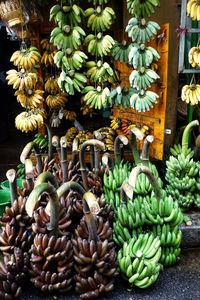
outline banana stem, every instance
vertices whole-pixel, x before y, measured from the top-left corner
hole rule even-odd
[[[61,185],[57,190],[57,192],[59,199],[64,196],[65,196],[66,193],[70,190],[75,190],[82,198],[85,193],[86,192],[82,186],[78,183],[73,181],[68,181],[70,182],[66,182]]]
[[[90,147],[90,166],[91,170],[94,170],[95,166],[94,168],[95,165],[94,160],[94,147]]]
[[[93,150],[94,148],[94,174],[97,175],[98,175],[99,171],[99,165],[100,161],[99,156],[99,148],[96,146],[94,146]]]
[[[46,121],[45,124],[47,130],[48,140],[48,161],[51,161],[53,157],[53,153],[52,138],[52,132],[51,127],[49,123],[49,122]]]
[[[155,138],[151,135],[149,135],[145,138],[142,150],[140,157],[141,160],[143,165],[147,166],[148,168],[149,162],[149,158],[150,146],[154,139]]]
[[[74,166],[78,160],[79,151],[78,150],[78,146],[79,142],[78,138],[76,138],[73,140],[72,147],[72,162]]]
[[[9,182],[10,191],[11,199],[11,204],[13,204],[13,202],[17,199],[18,199],[17,189],[16,176],[16,171],[14,169],[10,169],[6,172],[6,176]]]
[[[115,161],[116,163],[120,163],[122,159],[122,147],[126,145],[128,145],[128,140],[126,136],[122,135],[118,135],[115,139],[114,143],[114,147]]]
[[[25,162],[25,167],[26,179],[27,187],[26,192],[26,196],[30,194],[34,187],[33,175],[33,171],[34,167],[32,162],[31,159],[26,159]]]
[[[93,201],[93,198],[97,199],[96,198],[91,192],[86,192],[83,196],[83,210],[85,217],[86,222],[88,229],[89,235],[88,237],[89,241],[93,240],[96,242],[97,242],[99,238],[98,238],[96,222],[96,217],[91,212],[88,203],[90,201]],[[91,199],[92,197],[92,200]]]
[[[137,139],[142,140],[144,136],[142,132],[137,128],[134,128],[130,130],[130,142],[132,153],[135,163],[136,166],[140,164],[141,162],[139,154],[137,147],[137,142],[136,138],[139,138]]]
[[[61,151],[59,137],[57,136],[53,136],[52,139],[52,146],[55,147],[58,155],[59,159],[61,158]]]
[[[68,175],[67,158],[67,141],[65,136],[63,136],[63,138],[62,136],[60,140],[61,152],[61,166],[63,179],[63,183],[68,181]]]
[[[24,165],[25,161],[30,154],[32,150],[33,148],[35,152],[35,154],[36,160],[38,168],[38,172],[39,174],[41,173],[43,169],[43,165],[42,161],[41,154],[37,145],[32,141],[32,142],[27,143],[22,152],[20,156],[20,160]]]
[[[182,141],[182,152],[186,157],[188,148],[190,134],[192,129],[194,126],[198,126],[199,125],[199,121],[198,120],[194,120],[188,124],[185,128],[183,132]]]
[[[155,198],[156,196],[157,200],[160,200],[161,198],[161,189],[155,177],[149,168],[145,166],[138,166],[140,167],[135,167],[131,172],[129,178],[129,183],[133,188],[134,189],[136,184],[137,178],[139,174],[144,173],[148,178],[153,188],[155,194]]]
[[[85,157],[85,152],[87,147],[90,146],[95,146],[99,147],[102,151],[105,151],[105,146],[103,142],[93,139],[92,139],[85,141],[82,145],[79,154],[80,167],[81,173],[81,174],[83,182],[83,186],[87,192],[89,188],[88,186],[87,173],[87,169],[84,157]]]
[[[105,172],[108,173],[108,171],[114,167],[114,163],[112,157],[110,153],[107,152],[103,154],[102,158],[102,162],[104,169],[105,167]]]
[[[57,189],[59,186],[57,181],[56,180],[55,176],[50,172],[47,171],[42,173],[37,177],[37,179],[35,183],[35,188],[38,185],[42,184],[40,183],[50,182],[51,184],[52,185]]]
[[[59,199],[54,186],[50,185],[47,183],[41,183],[40,185],[36,186],[30,194],[26,202],[25,207],[27,214],[31,217],[32,217],[34,210],[35,207],[40,198],[43,193],[47,193],[49,197],[50,209],[50,222],[48,228],[50,236],[53,235],[57,236],[58,232],[59,211]]]

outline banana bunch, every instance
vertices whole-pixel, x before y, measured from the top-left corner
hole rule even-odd
[[[188,56],[189,62],[192,66],[193,67],[200,67],[200,46],[195,46],[197,47],[192,47],[189,51]]]
[[[89,8],[85,10],[85,17],[88,17],[87,23],[87,27],[91,28],[94,31],[101,32],[105,31],[109,29],[113,22],[116,17],[114,10],[110,7],[107,7],[103,8],[103,7],[99,5],[95,8]]]
[[[174,248],[180,247],[182,236],[182,232],[179,228],[178,226],[172,227],[169,223],[165,223],[161,225],[154,225],[152,228],[153,233],[160,238],[161,243],[161,247],[176,247]]]
[[[143,18],[151,16],[151,14],[153,14],[155,10],[155,6],[156,7],[160,5],[160,0],[127,0],[127,8],[130,14],[138,18]]]
[[[142,233],[142,229],[139,227],[132,230],[130,228],[123,225],[121,225],[120,221],[117,219],[113,224],[113,240],[117,246],[121,248],[125,242],[129,241],[133,236],[137,236],[140,233]],[[115,193],[117,197],[116,201],[116,205],[118,205],[118,208],[121,204],[120,201],[119,193],[115,192]],[[118,199],[119,197],[119,201]]]
[[[88,52],[95,56],[100,57],[98,56],[102,57],[108,55],[111,51],[115,43],[114,39],[109,35],[102,36],[104,35],[100,32],[97,35],[91,34],[88,35],[85,39],[84,43],[87,47],[88,48]]]
[[[116,60],[120,60],[119,61],[127,64],[129,61],[128,62],[129,53],[131,49],[133,44],[127,44],[127,41],[125,40],[122,41],[122,43],[119,43],[119,42],[115,40],[115,43],[112,48],[111,53],[112,57]]]
[[[106,62],[103,63],[103,61],[99,60],[97,62],[93,61],[87,61],[85,65],[88,69],[85,74],[91,81],[101,83],[99,82],[104,82],[108,81],[109,77],[113,77],[114,73],[114,72],[110,65]]]
[[[56,50],[55,46],[51,43],[50,43],[48,39],[44,38],[46,39],[42,39],[40,42],[41,48],[44,50],[48,51],[50,53],[55,51]]]
[[[58,79],[58,78],[54,76],[50,76],[46,81],[44,86],[45,92],[50,93],[48,94],[54,95],[58,93],[59,92]]]
[[[56,22],[60,28],[61,28],[67,24],[71,24],[71,26],[76,26],[82,22],[82,17],[84,16],[84,12],[82,9],[82,8],[75,4],[69,6],[56,4],[50,10],[50,21],[54,20],[55,24]]]
[[[87,82],[87,80],[86,76],[81,73],[77,72],[74,71],[76,70],[71,70],[67,72],[66,73],[63,69],[58,79],[58,84],[62,92],[64,92],[70,95],[74,95],[76,91],[79,92],[83,92],[84,87]]]
[[[60,50],[55,54],[54,58],[54,62],[58,68],[61,68],[61,70],[78,70],[83,67],[83,65],[88,58],[86,54],[83,52],[79,50],[74,50],[73,52],[71,48],[69,48],[64,51]]]
[[[22,107],[30,109],[36,108],[44,102],[43,93],[45,92],[41,90],[35,90],[29,89],[27,90],[17,90],[14,95],[17,97],[17,101],[22,105]]]
[[[161,255],[161,251],[160,242],[159,238],[154,236],[154,234],[150,233],[140,234],[137,238],[133,237],[128,241],[124,243],[123,248],[119,250],[117,258],[118,258],[118,262],[120,270],[125,278],[126,278],[131,285],[134,285],[140,288],[146,288],[153,284],[157,279],[161,270],[161,266],[159,262]]]
[[[83,116],[92,114],[93,113],[93,109],[86,104],[84,102],[83,98],[81,98],[81,105],[80,110]]]
[[[77,118],[77,116],[76,112],[68,110],[63,109],[62,111],[64,116],[66,120],[73,121]]]
[[[120,127],[121,123],[121,119],[114,116],[110,116],[111,121],[110,126],[113,130],[116,130]]]
[[[82,145],[85,141],[93,138],[93,133],[89,131],[81,130],[80,130],[76,136],[78,140],[79,146],[79,151]]]
[[[114,151],[114,145],[115,135],[115,131],[110,127],[102,127],[94,131],[94,135],[96,139],[102,141],[105,145],[106,150],[110,151]]]
[[[68,25],[64,25],[62,28],[56,27],[51,31],[50,40],[50,42],[54,44],[57,48],[59,50],[65,50],[69,48],[73,50],[76,50],[81,44],[84,38],[85,34],[84,30],[79,26],[72,27]]]
[[[182,146],[179,144],[174,144],[173,147],[170,147],[170,153],[173,155],[171,156],[178,157],[182,152]],[[188,156],[192,157],[194,155],[194,151],[189,148],[188,148],[186,152],[186,156],[190,155]]]
[[[78,129],[75,127],[70,127],[67,131],[65,135],[66,137],[67,143],[67,147],[71,148],[72,146],[73,141],[78,133]]]
[[[46,152],[48,145],[48,139],[47,135],[43,135],[43,134],[38,133],[34,135],[34,138],[33,142],[37,145],[40,150],[40,151],[45,152]]]
[[[189,0],[187,3],[187,16],[189,16],[193,19],[191,20],[195,20],[200,21],[200,4],[198,0]]]
[[[43,125],[44,127],[44,119],[45,115],[43,111],[39,109],[35,109],[31,110],[23,112],[16,116],[15,121],[15,127],[23,132],[33,131],[42,127]]]
[[[24,179],[25,177],[25,165],[23,163],[19,163],[21,164],[18,164],[16,168],[16,172],[17,178],[19,178]]]
[[[129,21],[127,26],[126,27],[125,31],[129,34],[128,35],[132,40],[132,42],[141,43],[149,42],[152,39],[157,35],[157,31],[160,30],[160,27],[156,22],[152,21],[148,21],[148,22],[144,19],[142,19],[140,20],[134,17],[132,17]]]
[[[107,0],[88,0],[89,3],[92,2],[94,6],[95,5],[102,5],[107,3],[109,1]]]
[[[50,107],[48,108],[54,109],[64,107],[68,100],[65,93],[58,92],[57,94],[48,95],[46,98],[45,103],[46,101],[46,104]]]
[[[161,264],[166,267],[169,267],[175,264],[179,258],[180,257],[181,249],[180,247],[175,248],[173,247],[166,247],[162,249],[162,253],[160,261]]]
[[[130,85],[140,91],[143,89],[144,90],[148,89],[151,85],[153,83],[161,77],[154,71],[149,68],[142,67],[138,70],[133,70],[131,73],[129,77]]]
[[[42,55],[41,60],[41,64],[42,64],[47,67],[55,65],[54,64],[54,60],[55,50],[54,52],[50,52],[50,53],[47,51],[45,51]]]
[[[157,102],[157,100],[159,97],[155,92],[151,91],[146,91],[142,89],[141,91],[133,94],[130,99],[130,104],[131,108],[135,109],[136,111],[141,112],[149,111]]]
[[[11,57],[10,60],[14,65],[21,69],[29,70],[29,71],[36,67],[38,67],[41,61],[41,55],[38,50],[37,47],[33,46],[31,46],[28,48],[27,49],[26,45],[22,44],[21,49],[14,52]]]
[[[18,71],[14,69],[12,69],[6,72],[7,75],[6,78],[7,82],[8,80],[8,85],[13,85],[13,89],[17,89],[22,90],[27,89],[34,89],[38,80],[38,78],[37,73],[24,71],[26,70],[25,69],[21,69]]]
[[[92,86],[87,86],[83,89],[82,93],[86,93],[83,98],[83,99],[88,106],[97,109],[102,109],[111,106],[112,102],[112,98],[110,96],[110,91],[108,87],[102,88],[99,84],[96,88]]]
[[[122,86],[117,86],[116,88],[111,91],[110,95],[115,105],[119,107],[121,105],[125,108],[129,108],[130,106],[130,101],[131,95],[137,91],[133,88],[129,88],[125,86],[121,87]]]
[[[193,84],[195,83],[188,85],[184,85],[182,88],[181,95],[181,99],[187,103],[188,104],[195,105],[199,103],[200,101],[200,84]]]
[[[124,134],[129,136],[130,132],[131,129],[135,127],[137,127],[145,136],[149,134],[150,130],[149,126],[148,126],[144,124],[142,124],[132,123],[130,120],[122,118],[121,121],[121,128]]]
[[[150,66],[153,62],[154,61],[156,61],[160,59],[160,55],[159,54],[154,48],[149,46],[145,46],[143,43],[139,45],[135,43],[133,43],[131,48],[129,52],[128,58],[128,62],[133,65],[133,69],[134,67],[135,69],[144,67],[146,68]]]

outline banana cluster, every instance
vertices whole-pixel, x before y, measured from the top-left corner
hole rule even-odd
[[[87,61],[85,65],[88,69],[85,74],[91,81],[96,82],[104,82],[108,81],[109,77],[113,77],[114,76],[114,72],[110,65],[106,62],[101,61],[103,60],[98,60],[97,62],[93,61]]]
[[[149,68],[142,67],[137,70],[133,70],[130,75],[129,78],[130,83],[132,87],[140,91],[143,89],[145,90],[151,87],[152,83],[153,83],[161,77],[154,71]]]
[[[83,99],[88,106],[96,109],[100,109],[105,108],[111,106],[112,102],[112,98],[110,96],[110,91],[107,87],[103,88],[99,85],[96,88],[92,86],[87,86],[83,89],[82,93],[86,93],[83,98]]]
[[[189,62],[192,66],[193,67],[200,67],[200,46],[195,46],[197,47],[193,47],[189,50],[188,55]]]
[[[30,46],[28,49],[26,45],[22,44],[21,49],[14,52],[11,57],[10,60],[14,65],[21,69],[24,69],[29,71],[33,69],[38,67],[41,61],[41,56],[36,46]]]
[[[43,125],[44,127],[44,119],[45,115],[44,112],[39,109],[35,109],[31,110],[23,112],[16,116],[15,121],[15,127],[23,132],[33,131],[42,127]]]
[[[101,57],[106,56],[111,52],[112,48],[115,44],[115,42],[113,38],[109,35],[108,34],[104,35],[103,36],[102,32],[98,32],[98,35],[90,34],[85,38],[84,43],[87,47],[88,52],[94,56],[97,57]]]
[[[76,112],[64,109],[62,111],[64,116],[66,120],[73,121],[77,118],[77,116]]]
[[[38,147],[41,150],[39,151],[46,152],[48,145],[48,139],[47,135],[44,135],[40,133],[36,133],[38,134],[35,134],[33,141]]]
[[[127,64],[129,61],[129,59],[128,59],[130,51],[133,45],[134,44],[127,44],[127,42],[128,41],[124,40],[120,43],[117,41],[115,41],[115,43],[112,48],[111,53],[112,57],[116,60],[120,60],[119,61]]]
[[[139,112],[145,112],[150,110],[157,102],[157,100],[159,97],[155,92],[147,90],[146,91],[142,89],[141,91],[132,94],[132,95],[130,99],[130,106]]]
[[[30,109],[36,108],[44,102],[43,94],[44,92],[43,90],[39,90],[30,89],[26,90],[17,90],[14,95],[17,97],[17,101],[22,105],[22,107]]]
[[[159,262],[161,255],[161,251],[160,242],[159,238],[154,236],[154,234],[150,233],[144,234],[139,234],[138,238],[134,237],[129,240],[129,241],[124,243],[123,248],[119,250],[118,255],[118,261],[121,272],[131,285],[134,285],[140,288],[146,288],[153,284],[157,279],[161,270],[161,265]]]
[[[114,143],[115,137],[116,135],[114,130],[110,127],[102,127],[94,131],[94,135],[96,139],[102,141],[105,145],[106,150],[110,151],[114,151]]]
[[[107,0],[88,0],[89,3],[92,2],[94,6],[95,5],[102,5],[107,3],[109,1]]]
[[[50,10],[50,21],[54,20],[55,23],[61,28],[67,24],[71,24],[71,26],[76,26],[82,22],[82,18],[84,15],[84,11],[79,6],[75,4],[69,5],[63,5],[55,4]]]
[[[67,131],[65,135],[66,137],[67,142],[67,146],[68,148],[72,148],[72,145],[73,141],[78,133],[78,129],[75,127],[70,127]]]
[[[200,84],[194,84],[194,83],[189,85],[185,85],[182,87],[181,94],[181,99],[187,103],[188,104],[195,105],[199,103],[200,101]]]
[[[76,91],[78,92],[82,92],[86,83],[87,83],[87,79],[86,76],[81,73],[77,72],[74,71],[76,70],[71,70],[69,71],[62,71],[58,79],[58,84],[62,92],[64,92],[70,95],[74,95]]]
[[[49,94],[54,95],[58,93],[59,92],[58,79],[58,78],[54,76],[50,76],[50,78],[49,76],[45,82],[44,87],[45,92]]]
[[[134,69],[145,67],[146,68],[150,66],[153,62],[154,61],[156,61],[160,59],[160,56],[156,49],[150,46],[146,46],[143,43],[139,45],[135,43],[131,48],[129,52],[128,58],[128,62],[133,65]]]
[[[25,177],[25,165],[21,163],[19,164],[18,164],[16,168],[16,172],[17,178],[24,179]]]
[[[187,3],[187,16],[189,16],[193,19],[192,20],[196,21],[194,20],[200,21],[200,4],[198,0],[189,0]]]
[[[127,26],[126,27],[125,31],[129,34],[128,35],[132,40],[132,42],[135,42],[139,44],[142,43],[148,42],[152,39],[157,35],[157,31],[160,30],[160,27],[156,22],[152,21],[147,21],[144,19],[142,19],[140,20],[135,17],[132,17],[129,21]]]
[[[7,75],[6,78],[7,82],[8,80],[8,85],[13,85],[14,90],[15,89],[24,90],[34,89],[38,80],[38,78],[37,73],[33,72],[29,72],[24,69],[21,69],[18,71],[14,69],[12,69],[6,72]]]
[[[47,67],[55,65],[54,64],[54,54],[55,56],[56,47],[51,43],[50,43],[48,39],[42,39],[40,43],[41,45],[42,50],[43,48],[43,53],[41,59],[41,64],[42,64]]]
[[[113,130],[116,130],[120,127],[121,123],[121,119],[114,116],[110,116],[111,121],[110,126]]]
[[[79,149],[79,151],[81,147],[84,142],[88,140],[93,138],[93,133],[89,131],[85,130],[87,131],[83,130],[79,130],[78,134],[76,136],[78,140]]]
[[[66,104],[68,100],[65,93],[58,92],[57,94],[51,94],[47,96],[45,101],[46,103],[49,107],[49,108],[54,109],[60,108],[64,106],[66,105],[64,104]]]
[[[99,5],[95,8],[92,8],[92,7],[85,10],[85,17],[87,17],[88,18],[87,23],[87,27],[91,28],[93,31],[102,32],[108,30],[112,24],[116,16],[114,11],[111,7],[107,7],[103,8],[103,7]]]
[[[61,70],[78,70],[83,67],[84,64],[88,57],[87,56],[85,53],[79,50],[74,50],[73,52],[71,48],[70,48],[65,51],[59,50],[61,51],[56,52],[55,56],[54,57],[54,62],[58,68],[61,68]]]
[[[46,37],[44,40],[43,38],[40,42],[41,48],[46,51],[50,52],[54,52],[56,50],[54,45],[51,43],[49,41]]]
[[[130,135],[130,131],[131,129],[136,127],[141,131],[144,136],[145,134],[145,136],[149,134],[150,130],[149,126],[148,126],[144,124],[132,123],[130,120],[123,118],[121,119],[120,120],[121,124],[121,128],[124,134],[128,136]]]
[[[127,8],[130,14],[138,18],[143,18],[151,16],[151,14],[153,14],[155,10],[155,6],[156,7],[160,5],[160,0],[127,0]]]

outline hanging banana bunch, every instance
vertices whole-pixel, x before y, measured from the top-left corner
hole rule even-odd
[[[15,127],[23,132],[33,131],[42,127],[43,125],[44,127],[44,120],[46,117],[45,112],[39,109],[31,109],[31,110],[20,113],[15,119]]]
[[[132,48],[132,44],[127,44],[127,42],[126,40],[122,40],[122,42],[120,43],[117,41],[115,41],[115,43],[112,48],[111,53],[112,57],[116,60],[120,60],[119,61],[127,64],[128,62],[129,64],[129,55],[130,51]]]
[[[154,12],[156,7],[160,5],[160,0],[127,0],[127,8],[130,14],[135,16],[139,18],[143,18],[151,16]]]
[[[145,68],[150,66],[153,62],[154,61],[156,61],[160,59],[160,56],[156,49],[153,49],[155,48],[149,46],[145,46],[145,44],[138,44],[134,43],[129,51],[128,60],[131,65],[133,65],[134,69],[145,67]]]
[[[103,32],[109,29],[113,22],[116,16],[114,11],[111,7],[107,7],[103,8],[103,7],[99,5],[95,8],[89,8],[85,10],[85,17],[87,17],[88,18],[87,23],[87,27],[91,28],[93,31],[102,32]]]
[[[95,88],[94,86],[86,86],[82,91],[82,93],[86,93],[83,98],[84,102],[90,107],[97,109],[100,109],[108,107],[112,105],[112,99],[110,95],[110,91],[108,87],[102,88],[101,85],[99,85]]]
[[[78,70],[83,67],[84,64],[88,57],[87,56],[85,53],[79,50],[74,50],[74,51],[70,48],[69,48],[65,50],[67,51],[61,50],[57,51],[54,57],[54,62],[58,68],[59,68],[62,70]]]
[[[191,17],[193,21],[194,20],[200,21],[200,5],[198,1],[199,0],[189,0],[187,3],[187,16]]]
[[[88,52],[94,56],[100,57],[107,56],[111,51],[115,43],[114,39],[109,35],[103,35],[103,33],[99,31],[97,35],[91,34],[90,34],[85,38],[84,43],[87,46]]]
[[[54,64],[54,56],[56,51],[56,47],[51,43],[50,43],[48,39],[47,40],[46,38],[41,40],[40,44],[43,51],[43,53],[41,57],[41,64],[45,66],[46,67],[53,66]]]
[[[31,89],[31,90],[35,89],[36,84],[38,80],[38,78],[37,73],[31,72],[26,71],[25,69],[21,69],[18,71],[14,69],[10,70],[5,73],[7,74],[6,79],[8,81],[8,85],[13,85],[13,89],[24,90],[24,89],[27,90]]]
[[[85,74],[91,81],[96,82],[104,82],[108,81],[110,77],[114,79],[114,71],[107,62],[104,62],[104,63],[100,60],[96,61],[98,62],[92,61],[87,61],[85,65],[88,69]]]

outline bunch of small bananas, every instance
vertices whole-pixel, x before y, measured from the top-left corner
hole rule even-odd
[[[114,116],[110,116],[111,121],[110,126],[113,130],[116,130],[120,127],[121,123],[121,119]]]
[[[15,121],[15,127],[23,132],[33,131],[40,128],[40,127],[44,126],[44,119],[45,115],[43,111],[39,109],[35,109],[31,110],[23,112],[16,116]]]
[[[143,43],[148,42],[152,39],[157,35],[157,31],[161,28],[160,27],[156,22],[152,21],[148,21],[148,22],[144,19],[142,19],[140,20],[134,17],[132,17],[129,21],[127,26],[126,27],[125,31],[129,34],[128,35],[132,40],[132,42],[136,41],[136,43]]]
[[[102,127],[94,131],[94,135],[96,139],[101,141],[105,144],[105,148],[110,151],[114,151],[114,142],[116,134],[114,130],[110,127]]]
[[[200,46],[195,46],[197,47],[193,47],[190,49],[188,54],[189,62],[192,66],[193,67],[200,67]],[[200,8],[200,5],[199,6]]]
[[[46,101],[45,99],[47,105],[52,109],[60,108],[61,107],[65,106],[65,105],[68,100],[65,93],[58,92],[57,94],[51,94],[46,97]]]
[[[91,28],[93,31],[102,32],[108,30],[112,24],[116,16],[114,11],[111,7],[107,7],[103,8],[102,6],[97,6],[96,8],[92,8],[92,7],[85,10],[85,16],[88,17],[87,23],[87,27]]]
[[[187,104],[190,103],[191,105],[195,105],[199,103],[200,101],[200,84],[193,84],[195,83],[188,85],[184,85],[182,88],[181,95],[181,99],[187,103]]]
[[[153,83],[158,79],[161,77],[154,71],[149,68],[141,67],[141,68],[137,70],[133,70],[130,75],[129,78],[130,83],[133,88],[135,88],[140,91],[143,89],[145,90],[149,88],[151,85]]]
[[[43,38],[40,42],[41,47],[42,49],[47,51],[50,52],[54,52],[56,50],[55,46],[51,43],[49,41],[46,37],[44,40]]]
[[[79,70],[83,65],[88,57],[87,56],[85,53],[79,50],[74,50],[73,52],[71,48],[69,48],[64,51],[61,50],[57,52],[56,53],[54,57],[54,62],[58,68],[61,68],[61,70]]]
[[[34,139],[33,142],[38,146],[41,151],[45,152],[47,150],[48,142],[48,136],[46,135],[40,134],[42,133],[38,133],[34,135]]]
[[[127,7],[130,14],[136,17],[141,18],[149,17],[150,15],[154,13],[156,7],[160,5],[160,0],[127,0]]]
[[[103,63],[103,61],[99,60],[97,62],[93,61],[87,61],[85,65],[88,69],[85,74],[91,81],[96,82],[104,82],[108,81],[109,77],[113,77],[114,73],[114,72],[110,65],[106,62]]]
[[[117,86],[116,88],[111,91],[110,95],[113,100],[113,102],[117,105],[115,106],[119,106],[121,105],[125,108],[129,108],[130,106],[130,100],[131,96],[136,90],[132,88],[129,88],[125,86],[121,87],[122,86]]]
[[[80,111],[82,114],[82,115],[86,116],[84,115],[89,115],[93,113],[93,108],[89,107],[86,103],[85,105],[83,98],[81,98],[81,104]]]
[[[146,91],[142,89],[142,90],[133,94],[130,99],[130,106],[136,110],[136,111],[141,112],[149,111],[157,102],[157,100],[159,97],[155,92],[151,91]]]
[[[42,90],[37,90],[30,89],[26,90],[17,90],[14,95],[17,96],[17,100],[22,106],[22,107],[30,109],[37,108],[44,100],[43,95],[44,91]]]
[[[92,86],[87,86],[83,89],[82,93],[86,93],[83,98],[83,99],[88,106],[96,109],[100,109],[108,107],[112,104],[112,99],[110,96],[110,91],[107,87],[103,88],[99,85],[96,88]]]
[[[19,163],[16,168],[16,172],[17,178],[24,179],[25,177],[25,164],[21,163]]]
[[[54,64],[54,58],[55,50],[54,52],[50,52],[50,53],[47,51],[45,51],[42,55],[41,60],[41,64],[45,65],[46,67],[51,66],[55,65]]]
[[[160,55],[159,54],[153,47],[149,46],[145,46],[145,44],[141,44],[139,45],[135,43],[134,43],[131,48],[128,56],[128,60],[130,64],[132,64],[134,68],[148,67],[153,63],[151,62],[156,61],[160,59]]]
[[[36,46],[31,46],[28,48],[25,43],[22,43],[21,48],[21,49],[14,52],[9,60],[14,63],[13,64],[19,68],[21,68],[29,71],[36,67],[38,67],[41,61],[41,56]]]
[[[127,64],[129,61],[128,59],[130,50],[131,50],[133,44],[127,44],[127,42],[128,41],[124,40],[120,43],[117,41],[115,41],[115,43],[112,48],[111,53],[112,57],[116,60],[120,60],[119,61]]]
[[[73,50],[76,50],[81,44],[84,38],[85,34],[84,30],[79,26],[72,27],[69,25],[64,25],[62,28],[62,29],[59,27],[55,27],[51,32],[50,38],[50,42],[54,44],[57,48],[58,50],[63,49],[61,50],[65,50],[69,48]]]
[[[62,112],[66,120],[73,121],[77,118],[77,116],[76,112],[64,109],[63,108]]]
[[[76,26],[82,22],[82,18],[84,15],[84,11],[78,5],[74,4],[69,6],[56,4],[50,10],[50,21],[53,20],[54,20],[55,24],[56,22],[60,28],[61,28],[67,24],[71,24],[71,26]]]
[[[102,32],[99,32],[97,35],[91,34],[88,35],[85,39],[84,43],[87,47],[88,48],[88,52],[95,56],[100,57],[108,55],[111,51],[115,43],[114,39],[109,35],[107,35],[103,36]]]
[[[46,92],[52,95],[57,94],[59,92],[58,79],[58,78],[54,76],[50,76],[50,78],[49,76],[45,82],[45,86],[44,84],[45,93]]]
[[[8,80],[8,85],[13,85],[14,90],[15,89],[24,90],[24,89],[28,90],[30,89],[34,89],[38,80],[38,78],[37,73],[33,72],[29,72],[24,69],[21,69],[18,71],[14,69],[12,69],[6,72],[7,76],[6,75],[6,80]]]
[[[62,91],[67,93],[70,95],[74,95],[75,93],[75,91],[82,92],[86,83],[87,83],[87,79],[86,76],[81,73],[77,72],[74,71],[76,70],[71,70],[67,72],[63,71],[61,72],[59,77],[58,80],[58,84],[61,90]]]
[[[80,130],[76,136],[78,140],[79,145],[79,149],[80,149],[82,144],[86,141],[93,138],[93,133],[89,131],[81,130]]]
[[[67,145],[70,149],[72,146],[72,144],[74,139],[78,133],[78,129],[75,127],[70,127],[67,131],[65,135],[66,137],[67,143]]]
[[[195,20],[200,21],[200,4],[198,0],[189,0],[187,3],[187,16],[189,16],[193,19],[191,20]]]

